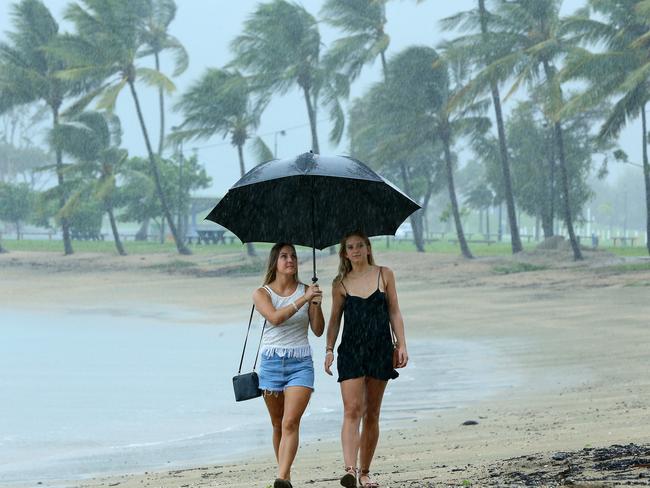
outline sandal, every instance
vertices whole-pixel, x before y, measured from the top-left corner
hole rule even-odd
[[[377,482],[370,480],[370,470],[368,469],[362,469],[361,471],[360,469],[359,480],[359,487],[362,488],[379,488],[379,484]],[[366,477],[369,481],[365,482],[361,482],[361,477]]]
[[[358,471],[356,467],[352,466],[347,466],[349,467],[345,467],[346,474],[340,478],[340,483],[342,487],[349,488],[357,488],[357,473]]]
[[[277,478],[273,484],[273,488],[293,488],[291,482],[288,480]]]

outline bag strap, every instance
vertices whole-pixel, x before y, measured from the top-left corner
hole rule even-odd
[[[255,309],[255,305],[253,305],[251,311],[248,327],[244,344],[242,354],[238,371],[238,374],[241,374],[242,367],[248,338],[251,326],[253,314]],[[254,371],[256,366],[257,360],[261,346],[264,331],[267,320],[265,319],[262,329],[259,343],[254,365],[252,370]]]

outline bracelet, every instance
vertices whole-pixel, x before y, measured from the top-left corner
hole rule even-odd
[[[326,353],[329,352],[333,352],[334,348],[333,346],[329,346],[327,347],[326,348]]]
[[[298,306],[296,304],[294,300],[292,303],[291,301],[291,304],[294,308],[297,313],[299,310]]]
[[[333,350],[326,350],[326,356],[330,354],[334,355],[333,354]]]

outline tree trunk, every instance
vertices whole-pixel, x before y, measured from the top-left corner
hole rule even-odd
[[[498,242],[502,242],[503,234],[503,229],[502,208],[502,202],[499,202],[498,211],[498,229],[497,231],[498,235],[497,240],[498,238]]]
[[[555,134],[558,151],[558,156],[560,171],[560,175],[564,205],[564,218],[575,260],[582,260],[583,258],[579,244],[576,238],[573,226],[571,211],[568,172],[566,164],[563,142],[563,136],[560,121],[554,123],[555,129]]]
[[[553,121],[554,135],[554,139],[557,150],[557,158],[559,163],[560,173],[560,181],[564,207],[564,219],[573,253],[575,260],[582,260],[583,258],[580,247],[575,235],[571,213],[570,187],[566,160],[563,142],[563,135],[561,125],[561,121]],[[547,83],[550,85],[554,80],[554,75],[552,74],[551,67],[548,61],[544,60],[543,65]],[[558,87],[558,96],[561,101],[562,95],[561,88]]]
[[[381,51],[380,56],[384,78],[385,83],[386,82],[388,78],[388,77],[387,63],[385,55],[385,51]]]
[[[2,242],[0,240],[0,254],[7,253],[8,251],[2,246]]]
[[[62,156],[61,148],[55,147],[56,163],[57,180],[59,188],[59,208],[63,209],[66,203],[67,198],[65,193]],[[70,233],[70,225],[67,217],[61,215],[61,223],[65,255],[70,255],[74,252],[72,247]],[[59,123],[59,118],[58,107],[52,107],[54,129],[57,130]]]
[[[500,96],[497,84],[493,79],[490,83],[497,125],[501,166],[506,204],[511,238],[511,246],[513,255],[523,250],[517,222],[513,192],[512,187],[512,182],[509,159],[507,148]],[[485,0],[478,0],[480,17],[481,30],[484,37],[487,33],[487,20],[485,6]]]
[[[548,191],[546,201],[542,203],[541,215],[544,238],[546,239],[554,236],[555,198],[555,151],[553,150],[554,144],[549,144],[551,153],[548,156],[548,164],[549,168],[548,173]]]
[[[159,102],[160,124],[158,151],[157,155],[160,157],[162,154],[164,142],[165,130],[165,124],[164,101],[164,95],[162,87],[158,87]],[[154,53],[156,71],[160,72],[160,67],[159,52]]]
[[[178,234],[163,191],[158,167],[151,146],[148,134],[133,81],[129,80],[129,85],[144,138],[149,158],[150,166],[156,189],[162,208],[164,217],[168,224],[179,254],[188,255],[192,253],[179,238]]]
[[[412,226],[414,243],[418,252],[425,252],[423,234],[423,212],[421,208],[412,214],[409,218]]]
[[[108,204],[106,209],[108,216],[114,239],[114,241],[118,254],[122,256],[126,256],[127,254],[121,242],[116,223],[113,210],[112,205]]]
[[[469,259],[473,258],[465,238],[462,226],[455,189],[453,173],[453,166],[449,139],[448,128],[443,131],[442,137],[444,149],[445,161],[445,166],[448,185],[449,196],[452,208],[452,211],[456,229],[457,237],[463,256]]]
[[[646,206],[646,245],[649,255],[650,253],[650,164],[648,160],[647,143],[647,124],[645,108],[645,104],[644,103],[641,114],[642,115],[643,145],[643,166],[645,186]]]
[[[303,91],[308,113],[312,139],[312,149],[315,154],[320,154],[318,139],[317,128],[317,123],[314,108],[313,108],[308,88],[303,86]]]
[[[419,212],[419,210],[410,216],[410,220],[413,232],[414,243],[418,252],[425,252],[423,241],[421,215],[414,215]],[[400,170],[403,181],[404,190],[405,190],[407,194],[411,194],[410,175],[408,174],[408,170],[404,162],[399,162]]]
[[[490,241],[490,208],[489,206],[486,210],[485,219],[486,217],[486,224],[487,240]]]
[[[148,237],[149,228],[150,220],[149,218],[146,218],[141,224],[140,228],[138,230],[135,235],[135,240],[138,241],[147,241]]]
[[[240,174],[242,178],[246,174],[243,152],[243,144],[237,144],[238,155],[239,159],[240,170]],[[253,243],[246,243],[248,256],[253,257],[257,256]]]

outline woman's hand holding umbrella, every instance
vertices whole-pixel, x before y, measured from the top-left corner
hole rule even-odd
[[[322,298],[322,293],[317,282],[315,282],[308,286],[305,292],[304,297],[307,301],[309,303],[316,305],[320,305]]]

